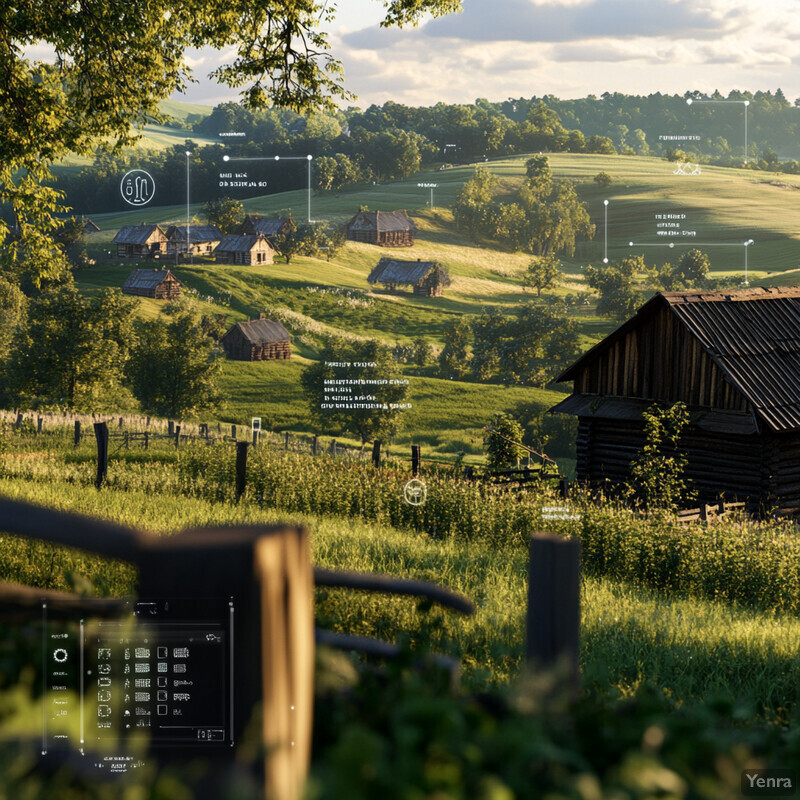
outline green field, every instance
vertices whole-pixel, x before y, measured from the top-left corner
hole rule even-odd
[[[350,242],[332,260],[304,257],[260,267],[221,266],[208,261],[174,266],[175,273],[195,295],[197,312],[227,314],[229,322],[252,318],[262,311],[283,321],[294,334],[292,364],[225,364],[223,383],[226,405],[221,418],[239,422],[260,415],[277,429],[309,431],[312,425],[298,385],[301,366],[317,356],[316,336],[321,333],[377,338],[392,346],[421,336],[440,349],[444,325],[460,314],[479,314],[487,305],[513,308],[531,297],[521,286],[521,274],[531,257],[491,244],[477,245],[456,231],[449,208],[462,184],[472,175],[475,164],[417,174],[407,180],[358,187],[312,197],[312,217],[343,222],[362,204],[372,209],[408,208],[419,228],[416,245],[402,251]],[[673,163],[644,157],[555,154],[549,158],[555,176],[575,180],[598,228],[594,241],[579,243],[575,258],[564,259],[564,278],[553,294],[574,294],[588,290],[582,271],[587,263],[599,264],[603,253],[603,200],[609,199],[608,254],[611,259],[642,251],[649,264],[676,259],[689,246],[702,246],[711,255],[713,276],[742,274],[745,240],[755,240],[749,251],[750,280],[769,285],[800,281],[800,207],[789,202],[800,187],[800,177],[781,175],[779,181],[763,172],[705,167],[701,176],[675,176]],[[514,411],[526,405],[542,410],[559,401],[558,392],[456,382],[438,379],[434,366],[419,370],[408,369],[414,408],[396,445],[423,442],[439,454],[460,452],[477,457],[480,451],[481,429],[495,410]],[[133,264],[116,259],[111,239],[121,225],[142,222],[182,222],[187,210],[174,206],[92,216],[102,230],[88,238],[87,248],[98,264],[77,274],[79,286],[88,291],[121,285]],[[443,298],[418,298],[407,292],[391,293],[368,285],[366,277],[381,256],[441,261],[453,279]],[[686,213],[685,225],[698,233],[682,247],[628,248],[628,241],[651,243],[656,239],[656,214]],[[299,191],[245,200],[247,211],[268,214],[291,207],[297,220],[305,218],[307,193]],[[588,348],[613,329],[614,323],[596,316],[593,302],[570,310],[581,331],[581,347]],[[501,195],[510,193],[524,177],[525,156],[486,163],[498,177]],[[326,287],[360,290],[362,300],[351,302],[317,291]],[[163,304],[143,299],[140,314],[153,318]],[[614,178],[610,187],[601,190],[591,178],[603,170]],[[435,182],[434,209],[426,208],[430,191],[418,188],[417,182]],[[199,203],[190,212],[200,215]]]

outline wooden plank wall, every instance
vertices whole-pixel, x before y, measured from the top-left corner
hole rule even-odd
[[[575,382],[575,394],[594,394],[647,399],[671,403],[682,401],[688,405],[742,411],[748,410],[747,400],[724,380],[722,372],[704,351],[695,337],[691,336],[668,309],[660,309],[638,329],[631,331],[598,357],[583,371]]]

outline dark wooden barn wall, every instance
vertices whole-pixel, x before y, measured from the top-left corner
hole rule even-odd
[[[248,361],[289,359],[291,355],[291,346],[289,340],[277,342],[267,342],[256,344],[252,342],[235,329],[220,341],[228,359]]]
[[[661,309],[637,330],[631,331],[598,357],[583,371],[575,382],[575,394],[594,394],[649,399],[672,403],[682,401],[690,406],[709,407],[732,410],[748,410],[748,404],[745,398],[724,380],[722,372],[703,351],[698,340],[691,336],[668,309]]]
[[[748,436],[714,433],[691,427],[680,439],[680,450],[689,458],[685,476],[697,493],[701,502],[715,502],[722,493],[727,499],[750,500],[753,510],[757,509],[762,498],[782,496],[782,480],[770,479],[773,450],[769,440],[756,434]],[[629,420],[616,420],[580,417],[577,447],[577,476],[579,480],[629,482],[631,462],[637,458],[645,443],[644,422]],[[800,463],[796,461],[797,499],[800,506]]]

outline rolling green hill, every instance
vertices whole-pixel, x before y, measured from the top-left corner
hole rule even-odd
[[[297,257],[290,262],[257,267],[221,266],[209,261],[178,265],[174,271],[189,289],[196,291],[198,312],[227,314],[229,322],[251,318],[262,310],[283,320],[294,334],[294,360],[288,364],[226,364],[223,385],[228,402],[226,416],[234,420],[263,415],[274,427],[311,431],[311,421],[299,390],[299,373],[304,360],[317,357],[312,335],[321,331],[380,338],[388,344],[405,343],[420,335],[439,348],[445,323],[460,314],[476,314],[489,305],[513,307],[531,296],[523,290],[519,277],[531,257],[495,246],[473,244],[455,230],[448,206],[477,165],[466,165],[376,185],[363,186],[312,197],[312,218],[342,222],[362,204],[374,209],[408,208],[419,228],[416,246],[400,251],[351,242],[330,262],[320,258]],[[574,258],[564,260],[564,278],[556,294],[586,292],[582,271],[587,263],[598,263],[603,257],[603,201],[609,199],[608,254],[611,259],[641,251],[649,264],[678,259],[687,247],[698,246],[710,253],[714,275],[739,274],[743,271],[744,240],[755,240],[749,251],[751,280],[772,284],[800,282],[800,208],[792,204],[800,177],[705,167],[701,176],[674,176],[675,165],[655,158],[556,154],[549,157],[555,176],[575,180],[599,230],[594,241],[580,243]],[[423,441],[441,453],[463,451],[476,457],[480,450],[481,430],[495,410],[514,410],[524,403],[543,409],[560,399],[556,392],[445,381],[435,377],[433,367],[411,373],[413,410],[399,442]],[[92,215],[103,231],[88,238],[88,248],[99,264],[79,274],[79,283],[85,290],[121,285],[133,264],[115,259],[111,239],[120,225],[141,222],[183,222],[187,210],[182,206],[147,208],[126,213]],[[371,291],[365,278],[383,255],[409,259],[438,260],[448,267],[453,281],[443,298],[419,298],[408,292]],[[685,214],[684,226],[698,233],[673,247],[628,247],[628,242],[656,244],[656,214]],[[247,211],[268,214],[291,207],[297,220],[305,220],[307,193],[301,190],[244,201]],[[588,347],[614,328],[614,323],[596,317],[593,303],[570,310],[582,331],[582,346]],[[524,177],[525,157],[486,163],[499,178],[500,192],[510,194]],[[329,286],[369,292],[347,299],[319,290]],[[605,190],[591,180],[601,170],[610,174],[614,182]],[[154,317],[162,304],[143,299],[140,313]],[[434,182],[434,209],[425,207],[431,193],[416,184]],[[199,217],[200,203],[190,208]]]

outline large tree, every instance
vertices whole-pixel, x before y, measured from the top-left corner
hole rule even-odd
[[[16,0],[0,13],[0,204],[10,204],[20,234],[5,252],[3,261],[13,264],[19,259],[18,251],[52,230],[59,194],[47,186],[51,164],[71,152],[88,156],[102,139],[120,146],[132,143],[147,120],[160,117],[158,103],[186,86],[191,77],[186,55],[189,49],[210,46],[234,54],[232,60],[216,69],[213,76],[222,83],[242,90],[243,101],[251,108],[262,109],[273,106],[303,111],[335,108],[335,101],[353,97],[343,86],[341,64],[330,54],[326,30],[336,15],[336,6],[316,0],[151,0],[145,4],[124,0],[83,0],[55,5],[49,0]],[[437,16],[459,9],[459,0],[388,0],[382,26],[415,24],[427,13]],[[31,45],[50,47],[56,56],[54,63],[29,58]],[[0,241],[8,231],[7,224],[0,222]]]
[[[137,342],[132,351],[127,373],[134,394],[146,413],[178,419],[215,407],[222,399],[216,383],[221,367],[214,350],[214,343],[191,313],[180,312],[169,320],[163,318],[137,322]]]
[[[8,388],[14,403],[23,406],[34,404],[56,406],[79,410],[90,410],[116,400],[133,337],[132,322],[136,301],[123,295],[117,290],[106,290],[92,297],[84,297],[73,287],[65,287],[45,293],[30,304],[27,325],[21,326],[12,342],[8,366]]]
[[[585,273],[588,284],[600,293],[597,310],[600,315],[619,321],[623,321],[632,316],[641,301],[641,293],[636,286],[637,275],[646,273],[647,268],[641,256],[623,258],[619,262],[600,268],[588,266]]]

